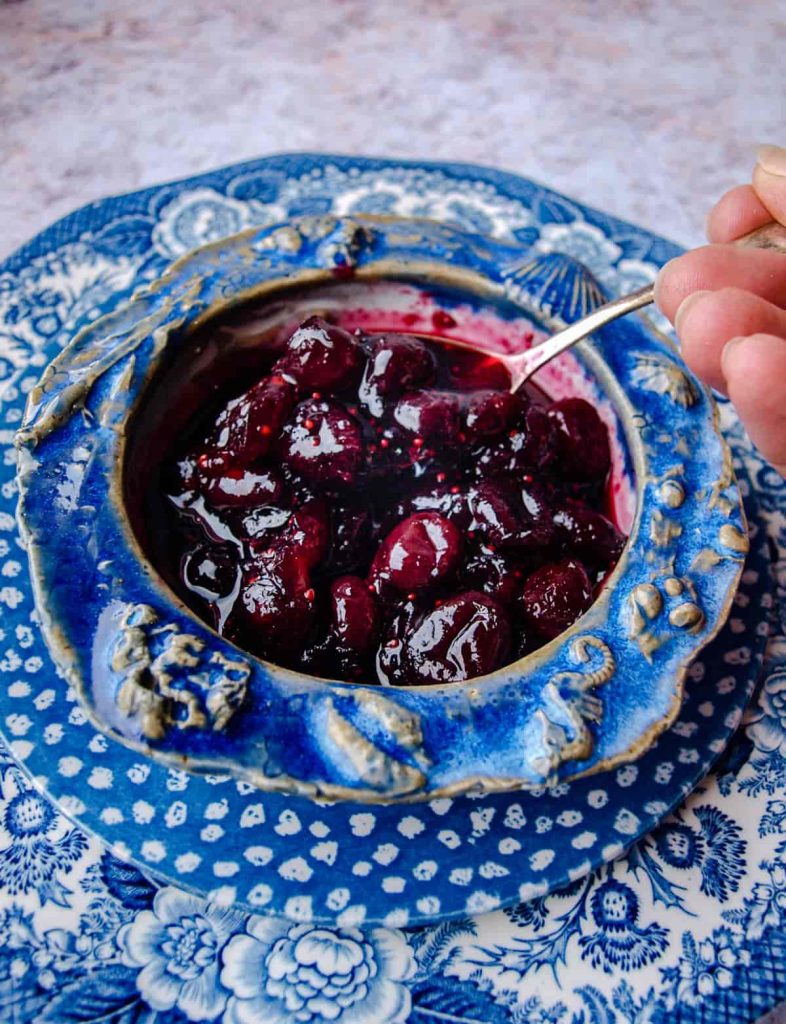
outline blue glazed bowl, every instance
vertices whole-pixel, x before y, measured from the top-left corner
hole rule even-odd
[[[678,714],[687,665],[726,620],[748,548],[742,506],[711,397],[690,375],[669,343],[640,317],[612,324],[542,375],[543,386],[553,397],[578,392],[597,404],[615,439],[614,500],[631,537],[619,563],[594,605],[563,635],[527,657],[485,677],[444,686],[385,688],[317,679],[258,660],[217,635],[175,596],[149,561],[133,528],[128,505],[145,462],[143,436],[162,382],[188,373],[194,330],[211,318],[250,299],[278,308],[339,306],[353,296],[383,329],[409,308],[448,304],[460,328],[485,324],[484,345],[495,347],[494,335],[513,337],[526,327],[549,332],[605,301],[600,287],[579,263],[559,253],[539,254],[421,219],[322,216],[246,232],[189,254],[121,309],[86,328],[47,369],[30,399],[18,437],[19,512],[42,628],[52,655],[97,728],[171,766],[206,773],[226,772],[266,790],[369,802],[415,801],[467,792],[530,788],[610,768],[642,753]]]

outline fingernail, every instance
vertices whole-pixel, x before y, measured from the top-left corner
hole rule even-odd
[[[757,161],[760,167],[767,173],[780,176],[786,176],[786,148],[768,144],[759,146],[757,150]]]
[[[706,295],[710,294],[710,290],[697,290],[688,295],[681,303],[676,312],[674,322],[675,330],[679,333],[681,321],[690,307],[697,301]]]
[[[728,361],[733,352],[740,344],[746,340],[745,337],[739,336],[731,339],[725,344],[721,352],[721,369],[724,379],[728,380],[728,374],[727,369]]]

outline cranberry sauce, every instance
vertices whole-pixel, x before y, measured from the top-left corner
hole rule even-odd
[[[273,355],[264,347],[245,351],[233,374],[216,374],[213,399],[183,426],[160,468],[145,482],[140,529],[167,579],[185,601],[223,635],[263,658],[322,677],[400,685],[447,683],[488,673],[554,639],[585,611],[623,549],[624,537],[603,513],[610,458],[607,430],[592,406],[578,398],[548,404],[538,392],[510,395],[508,373],[496,359],[411,335],[349,333],[314,316],[297,327]]]

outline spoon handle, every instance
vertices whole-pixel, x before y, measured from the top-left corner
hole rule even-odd
[[[593,332],[619,317],[654,302],[654,285],[650,284],[634,292],[610,301],[557,333],[542,343],[524,352],[508,358],[506,364],[511,375],[511,391],[515,392],[547,363]],[[772,222],[736,240],[735,244],[745,247],[759,248],[786,253],[786,226]]]
[[[506,361],[511,377],[511,391],[515,392],[521,385],[545,365],[591,333],[619,317],[652,303],[654,299],[654,285],[650,284],[634,292],[610,301],[536,346]]]

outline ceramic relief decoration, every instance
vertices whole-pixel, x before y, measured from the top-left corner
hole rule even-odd
[[[59,496],[83,509],[106,490],[112,462],[78,456],[90,415],[123,416],[123,388],[111,389],[113,368],[85,395],[86,415],[65,418],[78,366],[62,356],[63,373],[24,408],[46,365],[79,334],[87,348],[104,315],[115,316],[139,286],[156,281],[173,258],[246,229],[262,241],[280,221],[332,223],[331,231],[303,247],[321,261],[340,251],[347,227],[375,214],[434,219],[443,224],[428,239],[492,237],[495,254],[521,251],[520,264],[537,268],[576,259],[609,295],[643,284],[676,250],[666,242],[514,176],[467,167],[301,156],[273,158],[93,205],[49,229],[7,261],[0,274],[0,357],[3,380],[0,485],[0,724],[7,747],[0,769],[0,1012],[10,1019],[80,1022],[191,1021],[492,1022],[750,1021],[786,995],[783,972],[786,889],[786,735],[782,593],[786,530],[783,483],[752,451],[727,404],[719,409],[749,521],[750,553],[745,557],[740,507],[704,393],[681,370],[657,330],[640,320],[595,343],[638,407],[637,433],[654,461],[639,525],[640,575],[626,584],[637,542],[616,584],[627,634],[603,639],[616,656],[652,657],[654,689],[666,658],[689,659],[683,708],[653,746],[637,760],[580,779],[508,793],[438,794],[414,804],[325,803],[291,792],[263,792],[225,763],[192,775],[146,754],[129,732],[121,743],[122,715],[96,729],[92,694],[64,656],[56,670],[42,634],[38,611],[27,560],[42,567],[61,534],[46,534],[34,463],[48,444],[70,470]],[[118,608],[109,657],[125,680],[141,633],[152,666],[166,645],[158,626],[171,622],[203,643],[207,695],[227,677],[234,685],[197,708],[212,736],[221,735],[264,670],[235,648],[223,649],[192,615],[162,604],[153,589]],[[576,643],[603,626],[585,618],[552,665],[550,674],[603,670],[600,648]],[[688,459],[646,428],[664,406],[702,438]],[[575,314],[546,303],[532,272],[520,286],[535,325]],[[673,543],[677,569],[644,576],[647,551],[659,550],[672,521],[685,529]],[[692,661],[690,652],[720,619],[744,558],[744,566],[727,624]],[[16,518],[20,479],[31,507],[29,551],[21,548]],[[83,606],[87,631],[103,599],[97,587]],[[402,691],[391,696],[408,713],[431,714]],[[62,652],[78,637],[75,614],[59,637]],[[671,616],[675,639],[655,645]],[[745,723],[726,747],[755,688]],[[54,604],[64,608],[77,592],[64,590]],[[214,673],[216,652],[233,664]],[[430,747],[424,776],[440,761]],[[483,267],[490,278],[501,261],[491,257]],[[600,759],[609,710],[598,729]],[[74,565],[86,560],[71,538]],[[272,671],[264,685],[284,687]],[[612,677],[598,685],[605,702]],[[135,317],[115,327],[132,333]],[[469,253],[444,246],[460,262]]]
[[[629,542],[612,577],[588,612],[549,646],[486,677],[440,687],[338,687],[238,655],[238,649],[183,613],[134,544],[122,492],[123,449],[133,436],[132,412],[154,370],[189,341],[181,328],[207,311],[271,284],[353,269],[356,274],[421,274],[425,282],[471,273],[499,295],[553,323],[580,316],[602,299],[585,270],[565,255],[507,246],[425,220],[340,218],[319,215],[255,230],[198,250],[116,312],[91,324],[55,359],[29,397],[19,440],[20,520],[48,647],[95,725],[167,764],[204,772],[227,772],[262,789],[361,801],[420,800],[554,783],[629,761],[671,723],[679,710],[685,667],[720,627],[737,584],[748,544],[728,450],[719,437],[712,402],[663,341],[632,318],[608,326],[597,341],[595,391],[618,394],[619,439],[636,474],[639,505]],[[466,303],[450,308],[460,327]]]

